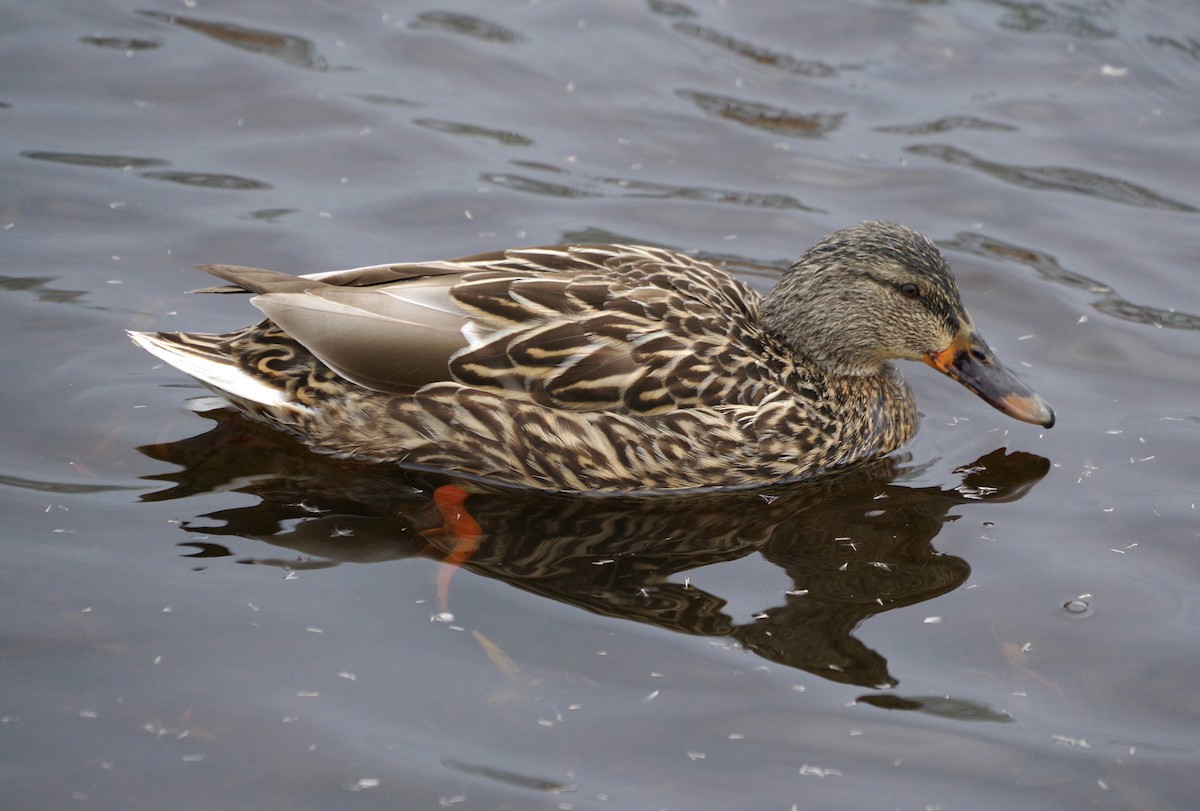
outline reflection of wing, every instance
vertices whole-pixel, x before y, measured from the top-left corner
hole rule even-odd
[[[556,246],[487,254],[448,262],[388,265],[299,278],[269,271],[218,265],[204,269],[258,295],[252,301],[280,328],[342,376],[365,387],[382,391],[408,391],[436,380],[452,380],[496,393],[517,392],[539,404],[570,410],[606,410],[650,415],[693,406],[757,401],[766,393],[765,384],[752,385],[769,377],[756,314],[758,295],[733,278],[671,251],[627,246]]]

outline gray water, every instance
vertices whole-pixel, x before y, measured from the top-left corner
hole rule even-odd
[[[1200,751],[1200,528],[1196,508],[1200,451],[1200,235],[1200,10],[1193,2],[678,2],[384,3],[59,0],[0,9],[0,327],[6,359],[0,485],[0,785],[6,808],[203,809],[1157,809],[1194,807]],[[698,500],[582,501],[503,492],[470,497],[485,543],[437,600],[446,547],[428,496],[439,480],[334,463],[231,415],[193,382],[127,343],[123,329],[232,330],[256,317],[243,299],[184,296],[208,281],[193,265],[223,261],[299,273],[555,242],[619,240],[662,245],[721,261],[760,289],[823,234],[867,218],[901,220],[938,240],[956,271],[965,302],[991,346],[1056,408],[1060,424],[1048,431],[1011,421],[923,366],[905,367],[924,415],[919,437],[893,459],[820,484]]]

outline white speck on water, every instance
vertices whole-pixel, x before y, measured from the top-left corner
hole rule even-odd
[[[380,780],[376,778],[360,778],[359,780],[345,786],[346,790],[353,791],[360,791],[375,788],[380,785]]]
[[[659,690],[654,690],[645,697],[641,699],[641,703],[648,703],[658,697],[661,691]]]
[[[923,623],[926,624],[939,624],[943,621],[943,617],[939,616],[929,616],[924,618]]]
[[[347,671],[340,671],[336,674],[340,677],[346,679],[350,681],[356,681],[357,677],[355,673]]]
[[[313,626],[309,626],[305,628],[306,631],[311,633],[320,634],[324,633],[324,630],[321,628]]]
[[[441,622],[446,623],[453,622],[455,616],[450,612],[446,611],[431,616],[431,621],[436,622]]]
[[[806,589],[789,589],[785,590],[784,594],[790,596],[804,596],[809,594],[810,590]]]
[[[1086,315],[1081,315],[1077,321],[1080,324],[1085,323],[1089,320],[1088,315],[1084,314]]]
[[[1032,339],[1036,335],[1031,333],[1032,334],[1026,334],[1018,337],[1017,340],[1022,341]]]
[[[1101,75],[1107,77],[1115,77],[1117,78],[1126,76],[1129,72],[1129,67],[1120,67],[1107,64],[1104,64],[1100,70]]]
[[[791,686],[792,690],[796,692],[802,693],[806,692],[806,686],[801,684],[795,684]]]
[[[799,773],[804,776],[815,776],[820,777],[837,776],[841,776],[842,772],[838,769],[813,766],[805,764],[799,768]]]
[[[706,759],[706,754],[701,752],[688,752],[687,754],[690,760],[695,761],[702,760]]]
[[[744,740],[746,736],[742,733],[730,733],[727,737],[731,740]]]
[[[91,710],[82,710],[77,714],[82,718],[94,719],[98,717],[98,712]]]
[[[196,754],[183,755],[182,760],[184,762],[199,762],[203,760],[203,754],[196,753]]]
[[[466,795],[454,795],[452,796],[439,798],[439,804],[443,807],[447,807],[464,802],[466,799]]]
[[[1090,749],[1091,747],[1087,741],[1081,738],[1073,738],[1068,736],[1058,735],[1051,735],[1051,739],[1055,742],[1063,745],[1079,747],[1085,749]]]
[[[285,574],[284,581],[297,580],[300,576],[294,571],[290,571]]]
[[[294,695],[297,697],[311,698],[320,696],[320,691],[297,691]]]

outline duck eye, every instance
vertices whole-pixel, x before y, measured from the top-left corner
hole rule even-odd
[[[899,290],[906,298],[915,299],[920,297],[920,289],[915,283],[904,283],[899,286]]]

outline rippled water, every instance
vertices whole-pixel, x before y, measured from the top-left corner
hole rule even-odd
[[[0,327],[7,352],[0,505],[5,527],[0,575],[0,769],[7,808],[706,808],[1193,808],[1200,748],[1200,620],[1198,223],[1200,10],[1183,0],[1144,4],[964,0],[741,4],[714,2],[351,3],[118,2],[11,4],[2,14]],[[562,241],[624,240],[683,249],[724,262],[760,289],[823,234],[868,217],[903,221],[942,244],[975,319],[994,349],[1055,405],[1060,423],[1048,433],[1007,419],[923,367],[906,368],[925,416],[920,436],[897,457],[809,486],[696,500],[576,500],[504,493],[472,495],[469,506],[486,533],[477,557],[449,578],[428,479],[334,463],[223,411],[197,385],[128,344],[122,329],[234,329],[255,317],[244,301],[182,295],[208,282],[192,265],[218,261],[306,272]]]

